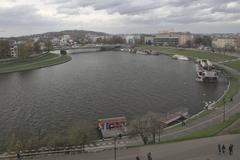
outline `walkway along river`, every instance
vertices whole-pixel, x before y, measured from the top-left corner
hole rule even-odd
[[[84,53],[72,55],[72,61],[61,65],[30,71],[0,75],[0,140],[0,144],[7,144],[12,137],[12,133],[17,132],[22,129],[29,130],[36,135],[41,131],[41,135],[46,138],[60,136],[64,135],[71,127],[89,128],[89,132],[93,133],[92,136],[96,136],[93,131],[96,125],[96,119],[101,118],[119,116],[123,115],[130,119],[144,114],[149,111],[158,112],[168,112],[182,107],[188,108],[190,114],[194,114],[202,110],[204,106],[203,101],[213,101],[219,98],[223,93],[227,86],[227,82],[221,79],[218,83],[204,84],[195,82],[195,66],[193,62],[178,61],[174,60],[167,56],[162,55],[156,56],[132,55],[119,52],[96,52],[94,53]]]

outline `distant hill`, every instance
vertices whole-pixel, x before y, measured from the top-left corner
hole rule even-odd
[[[24,36],[14,37],[6,38],[8,39],[21,40],[25,40],[33,37],[37,37],[51,39],[55,37],[60,37],[64,35],[69,35],[74,39],[76,38],[77,39],[85,37],[87,35],[91,35],[102,36],[111,35],[103,32],[88,31],[82,30],[63,30],[65,31],[53,32],[49,32],[40,34],[36,34]]]

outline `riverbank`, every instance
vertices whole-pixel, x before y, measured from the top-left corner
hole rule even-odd
[[[230,70],[223,66],[226,66],[238,71],[240,71],[240,60],[238,60],[238,57],[234,57],[234,56],[220,54],[203,51],[192,49],[172,48],[168,47],[152,46],[143,46],[142,48],[151,50],[155,51],[168,55],[174,55],[176,54],[181,55],[194,59],[207,59],[213,62],[214,62],[215,65],[217,65],[227,71],[232,77],[232,79],[230,79],[231,85],[230,85],[228,90],[222,98],[230,98],[237,94],[240,88],[238,87],[240,84],[239,80],[240,76],[237,75]],[[220,102],[216,104],[216,106],[220,106],[222,104],[221,100],[217,100]]]
[[[166,47],[144,46],[143,49],[148,49],[162,53],[171,56],[175,54],[186,56],[193,59],[208,59],[214,62],[214,64],[223,69],[229,74],[231,78],[229,80],[229,88],[225,91],[223,96],[219,98],[217,102],[211,105],[212,110],[205,110],[187,120],[189,126],[194,125],[192,126],[201,124],[201,121],[204,120],[208,121],[208,116],[210,120],[213,114],[223,106],[223,99],[225,99],[226,103],[230,103],[230,99],[238,94],[240,89],[240,75],[238,71],[240,70],[240,62],[237,57],[215,53],[206,52],[192,49],[182,49]],[[176,134],[171,141],[176,141],[187,140],[196,138],[200,138],[212,136],[216,135],[225,128],[232,124],[239,119],[239,114],[237,117],[231,118],[231,115],[227,122],[217,122],[211,125],[205,125],[205,127],[200,127],[200,129],[196,132],[188,130],[188,133],[183,135],[179,134],[183,130],[181,124],[176,125],[166,130],[166,134],[171,135],[175,132]],[[240,98],[234,98],[234,100],[238,102]],[[165,142],[169,142],[169,136]],[[193,126],[189,128],[194,128]]]
[[[18,60],[12,61],[8,63],[0,63],[0,74],[7,73],[23,71],[32,70],[47,67],[60,64],[65,63],[71,60],[71,57],[67,55],[59,55],[55,54],[49,53],[43,55],[23,60]]]
[[[194,49],[190,49],[176,48],[170,47],[152,46],[143,46],[139,48],[141,48],[148,49],[146,50],[151,50],[162,53],[163,54],[171,55],[175,55],[176,54],[181,55],[194,59],[207,59],[213,62],[219,62],[236,59],[239,57],[229,56],[231,55],[226,55],[215,53],[208,52]]]

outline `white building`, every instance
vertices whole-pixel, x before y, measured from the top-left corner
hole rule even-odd
[[[18,48],[17,43],[18,42],[14,41],[10,43],[10,53],[11,57],[18,57]]]
[[[64,46],[68,45],[68,41],[72,38],[71,37],[70,35],[63,35],[60,40],[60,46]]]
[[[131,45],[135,45],[139,39],[140,40],[141,40],[141,36],[139,35],[124,35],[124,37],[123,37],[125,40],[127,44]]]

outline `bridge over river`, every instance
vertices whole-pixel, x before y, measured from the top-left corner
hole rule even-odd
[[[103,51],[114,50],[119,49],[123,47],[126,48],[124,47],[129,47],[125,45],[115,44],[113,45],[89,45],[85,46],[73,47],[59,47],[53,48],[58,51],[59,50],[65,50],[69,53],[74,53],[89,52]]]

